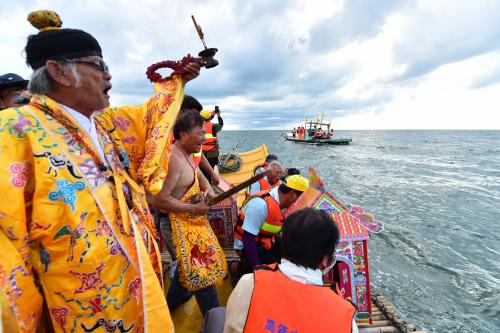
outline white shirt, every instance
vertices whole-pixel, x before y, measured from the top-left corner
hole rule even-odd
[[[93,143],[93,145],[99,155],[105,166],[108,166],[107,160],[106,160],[103,149],[97,135],[96,126],[95,122],[93,117],[88,118],[84,115],[64,105],[59,104],[62,108],[68,112],[68,113],[78,124],[86,133],[89,136]]]
[[[243,332],[246,323],[254,287],[254,278],[253,274],[245,274],[240,280],[231,294],[228,302],[226,319],[224,329],[224,333],[239,333]],[[297,265],[283,258],[278,266],[281,272],[286,276],[291,279],[301,283],[315,285],[323,285],[321,270],[307,268]],[[353,318],[352,325],[352,333],[359,333],[357,325]]]
[[[260,197],[256,197],[248,201],[248,202],[243,208],[245,219],[242,226],[243,230],[248,232],[253,235],[257,236],[262,226],[266,220],[268,215],[268,209],[266,201]],[[278,204],[280,204],[279,198],[278,187],[274,187],[269,193],[271,197],[275,199]],[[243,249],[243,243],[240,239],[235,239],[234,244],[234,248],[239,250]]]
[[[317,285],[323,285],[322,275],[321,270],[317,269],[306,268],[302,266],[297,265],[291,262],[286,259],[282,259],[280,264],[278,266],[280,271],[290,279],[304,284]]]

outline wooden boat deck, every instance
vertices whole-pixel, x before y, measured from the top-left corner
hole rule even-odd
[[[416,325],[407,323],[404,319],[399,318],[392,304],[379,292],[372,289],[371,297],[372,301],[371,307],[372,309],[372,325],[358,325],[359,333],[405,333],[410,332],[419,333],[423,333],[428,331],[417,331]]]

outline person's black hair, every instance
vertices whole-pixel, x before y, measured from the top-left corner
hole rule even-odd
[[[204,120],[198,112],[188,109],[183,109],[177,118],[176,122],[173,128],[174,138],[179,141],[180,137],[180,132],[190,132],[196,127],[203,127]]]
[[[270,163],[268,162],[274,161],[272,160],[278,161],[278,157],[276,155],[270,154],[268,155],[267,156],[265,162]]]
[[[181,110],[188,109],[194,109],[200,112],[203,110],[203,107],[199,101],[195,98],[189,95],[185,95],[184,98],[183,102],[181,106]]]
[[[288,168],[287,171],[287,176],[296,175],[300,175],[300,171],[296,168],[291,167],[293,168]]]
[[[283,174],[281,178],[282,181],[285,181],[288,176],[295,175],[300,175],[300,171],[298,169],[294,168],[287,168]]]
[[[278,191],[283,193],[286,194],[287,194],[293,191],[299,196],[303,193],[303,191],[299,191],[291,188],[287,186],[283,183],[282,182],[279,186]]]
[[[293,263],[300,266],[313,269],[317,269],[325,256],[332,257],[339,240],[339,232],[336,224],[330,215],[325,211],[309,208],[304,208],[293,213],[285,219],[283,223],[282,252],[283,257]]]

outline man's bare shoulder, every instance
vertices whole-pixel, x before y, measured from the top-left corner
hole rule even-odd
[[[182,154],[177,147],[174,146],[176,145],[173,145],[170,150],[169,163],[179,164],[182,160]]]

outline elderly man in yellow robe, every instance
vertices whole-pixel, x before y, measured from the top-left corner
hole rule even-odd
[[[26,107],[6,109],[0,113],[0,186],[3,196],[0,205],[0,290],[4,320],[9,310],[4,332],[173,332],[173,327],[161,284],[161,265],[152,222],[141,181],[153,159],[162,155],[156,144],[160,138],[168,138],[184,93],[184,83],[198,76],[200,65],[192,62],[185,69],[185,74],[155,85],[156,93],[143,105],[136,107],[108,108],[111,75],[102,57],[101,48],[96,39],[82,30],[62,28],[60,19],[55,12],[42,11],[30,14],[29,21],[41,31],[29,37],[25,50],[28,64],[34,69],[29,87],[34,96]]]

